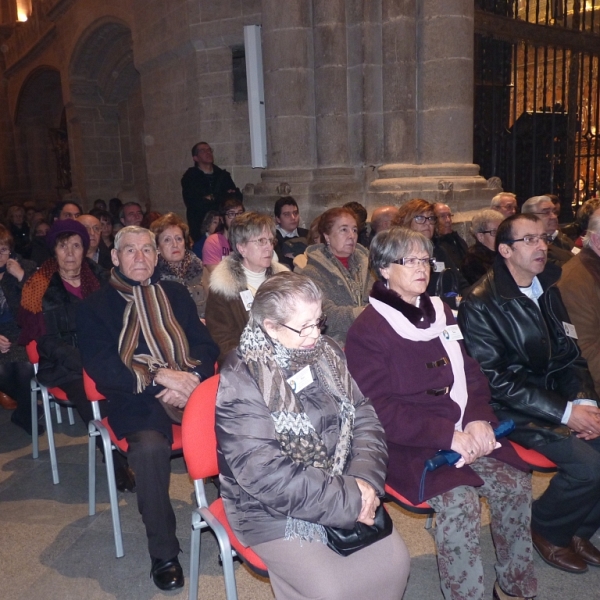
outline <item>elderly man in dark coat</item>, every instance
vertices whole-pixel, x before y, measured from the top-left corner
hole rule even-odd
[[[156,282],[153,276],[158,259],[154,235],[143,227],[131,226],[118,231],[112,255],[114,266],[109,285],[86,299],[80,306],[77,317],[78,333],[83,366],[96,383],[99,391],[107,397],[107,413],[110,424],[118,437],[127,439],[129,464],[136,474],[138,506],[146,528],[154,582],[161,590],[172,590],[184,586],[183,573],[177,557],[180,549],[176,534],[175,516],[169,498],[170,463],[173,417],[177,418],[177,409],[182,409],[199,381],[212,375],[218,348],[199,319],[194,303],[185,287],[176,282],[166,281]]]

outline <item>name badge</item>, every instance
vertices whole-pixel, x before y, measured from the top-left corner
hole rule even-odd
[[[574,339],[578,339],[578,337],[575,326],[571,323],[563,322],[563,324],[565,331],[566,335]]]
[[[290,386],[292,390],[296,393],[301,391],[313,382],[313,378],[311,370],[309,365],[307,365],[297,373],[293,376],[287,379],[287,382]]]
[[[445,270],[445,263],[442,261],[436,261],[434,267],[434,272],[441,272]]]
[[[456,325],[451,325],[446,327],[446,328],[442,333],[444,339],[451,341],[455,341],[464,339],[461,331],[460,330],[459,326],[455,324]]]
[[[245,290],[241,292],[240,293],[240,297],[243,303],[246,310],[247,312],[251,309],[253,302],[254,298],[251,291],[249,290]]]

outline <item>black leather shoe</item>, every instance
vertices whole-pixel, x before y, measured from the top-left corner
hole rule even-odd
[[[594,566],[600,566],[600,550],[593,545],[589,540],[575,536],[572,539],[570,548],[588,564]]]
[[[151,575],[156,586],[163,591],[168,591],[180,588],[184,586],[184,576],[182,568],[177,557],[165,560],[152,558],[152,564]]]
[[[587,565],[583,558],[576,553],[570,546],[566,547],[561,547],[554,545],[540,535],[532,530],[532,541],[535,548],[545,562],[554,567],[572,573],[585,573],[588,569]]]
[[[124,465],[115,466],[115,479],[117,490],[121,492],[135,492],[136,488],[135,476],[133,472],[128,466]]]

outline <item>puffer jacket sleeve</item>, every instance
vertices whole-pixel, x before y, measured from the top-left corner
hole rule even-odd
[[[238,485],[249,495],[262,504],[267,511],[324,525],[350,528],[354,526],[362,505],[361,495],[356,481],[352,475],[330,476],[320,469],[296,463],[282,453],[271,416],[257,385],[250,375],[245,365],[236,357],[229,357],[221,373],[216,412],[216,434],[221,454]],[[353,453],[353,459],[358,466],[364,451],[360,443],[364,430]],[[360,421],[369,421],[361,416]]]

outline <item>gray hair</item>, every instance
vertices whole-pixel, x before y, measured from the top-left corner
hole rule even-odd
[[[407,256],[414,249],[421,250],[428,253],[431,258],[433,254],[433,246],[432,242],[420,233],[406,228],[396,226],[388,230],[378,233],[371,242],[370,249],[369,264],[380,281],[384,279],[381,273],[381,268],[388,268],[390,264],[394,261]]]
[[[535,196],[530,198],[525,202],[523,204],[521,208],[521,212],[526,214],[529,213],[536,213],[538,208],[539,204],[545,201],[552,203],[552,199],[544,194],[540,196]]]
[[[500,206],[501,202],[504,197],[509,197],[514,200],[516,201],[517,199],[515,194],[510,192],[501,192],[494,196],[491,201],[490,208],[493,209],[496,207]]]
[[[235,217],[228,230],[228,238],[231,251],[237,258],[241,259],[237,246],[242,244],[246,244],[251,238],[259,236],[266,228],[274,238],[276,234],[276,228],[275,223],[272,217],[268,215],[255,212],[247,212]]]
[[[499,220],[501,221],[505,218],[503,214],[498,211],[491,209],[484,209],[475,213],[472,219],[471,224],[470,232],[475,238],[475,234],[488,230],[488,223]]]
[[[589,248],[591,244],[591,238],[592,234],[600,235],[600,209],[597,209],[591,216],[589,219],[588,226],[586,233],[582,240],[583,247]]]
[[[157,249],[156,242],[156,237],[154,233],[147,229],[143,227],[139,226],[127,226],[120,229],[115,236],[114,243],[114,247],[117,252],[120,250],[121,241],[123,236],[127,234],[132,234],[139,235],[144,234],[149,236],[152,244],[155,250]]]
[[[267,318],[281,325],[290,320],[296,310],[298,301],[303,301],[309,304],[321,303],[323,295],[319,287],[307,276],[285,270],[269,278],[260,286],[253,301],[251,309],[251,316],[256,323],[262,326]]]

